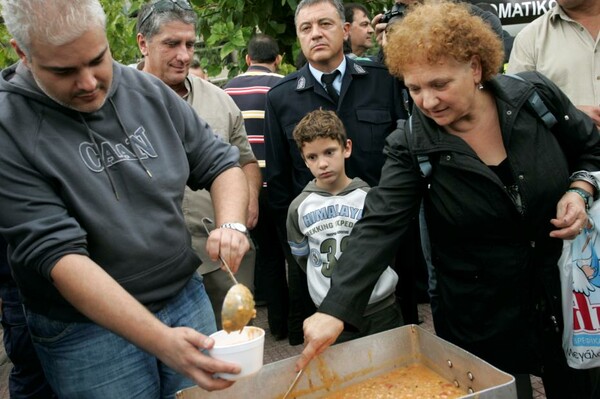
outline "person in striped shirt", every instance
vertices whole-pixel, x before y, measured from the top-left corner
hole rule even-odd
[[[276,232],[272,212],[267,202],[267,191],[265,175],[265,154],[264,127],[265,101],[267,92],[284,77],[276,72],[281,58],[276,40],[266,34],[257,34],[249,41],[246,58],[247,71],[229,81],[224,88],[242,111],[249,142],[261,168],[263,176],[263,188],[259,196],[259,217],[257,225],[250,233],[256,245],[255,284],[255,293],[257,301],[263,301],[267,304],[269,329],[276,339],[283,339],[287,337],[288,297],[284,254],[277,240],[272,240]]]

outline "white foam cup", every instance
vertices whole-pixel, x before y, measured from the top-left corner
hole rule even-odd
[[[220,373],[215,373],[215,376],[228,380],[237,380],[254,374],[262,368],[263,362],[265,333],[263,329],[252,326],[245,326],[241,332],[237,331],[231,333],[221,330],[209,336],[215,340],[215,345],[208,351],[211,357],[228,362],[240,365],[241,369],[240,374]]]

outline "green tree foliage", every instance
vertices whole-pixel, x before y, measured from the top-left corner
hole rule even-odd
[[[284,74],[296,69],[292,66],[300,50],[296,40],[294,21],[294,13],[299,0],[253,0],[249,1],[239,0],[191,0],[200,17],[199,32],[204,39],[204,46],[199,49],[202,64],[209,71],[209,75],[216,75],[224,67],[229,68],[229,77],[234,76],[246,68],[244,59],[246,43],[255,32],[259,31],[277,39],[283,55],[283,63],[282,70]],[[391,7],[393,0],[366,0],[359,2],[369,9],[374,17],[386,7]]]
[[[294,70],[293,65],[299,51],[294,28],[294,12],[297,6],[298,0],[190,0],[199,16],[199,33],[200,40],[197,51],[203,65],[212,77],[217,75],[226,67],[229,71],[229,76],[234,76],[246,68],[244,60],[246,45],[251,36],[258,31],[271,35],[278,40],[285,60],[281,70],[284,74]],[[145,0],[100,0],[107,15],[107,33],[112,54],[115,59],[125,64],[136,62],[140,56],[135,37],[135,15]],[[17,57],[9,43],[10,37],[3,23],[0,26],[0,67],[5,67],[16,61]],[[366,0],[361,2],[375,15],[386,7],[391,7],[393,0]]]
[[[134,17],[139,9],[145,2],[145,0],[100,0],[107,16],[107,35],[112,55],[114,59],[124,64],[130,64],[138,61],[141,55],[136,40],[136,18]]]
[[[207,66],[210,76],[218,73],[223,66],[229,68],[229,76],[234,76],[240,72],[240,68],[245,68],[244,58],[246,45],[252,34],[258,31],[271,35],[278,40],[284,57],[284,63],[293,64],[293,46],[295,42],[295,33],[293,21],[294,11],[297,5],[296,0],[254,1],[233,0],[192,0],[200,18],[199,32],[204,41],[204,47],[199,50],[202,63]]]
[[[146,1],[142,0],[100,0],[107,16],[107,34],[112,54],[115,59],[126,64],[135,62],[139,57],[139,52],[135,38],[135,18],[129,17]],[[2,21],[0,25],[0,69],[8,66],[17,61],[18,57],[9,43],[11,37]]]
[[[0,25],[0,68],[6,67],[14,63],[18,58],[12,47],[9,42],[11,37],[7,31],[5,26],[2,22]]]

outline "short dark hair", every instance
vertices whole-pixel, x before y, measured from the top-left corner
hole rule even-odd
[[[275,39],[265,34],[259,33],[251,38],[248,45],[248,54],[252,61],[258,63],[270,63],[275,62],[279,53],[279,47]]]
[[[337,141],[344,148],[347,141],[346,131],[342,122],[334,111],[318,109],[307,113],[296,126],[292,133],[297,146],[301,153],[304,143],[311,142],[320,138],[328,138]]]
[[[359,10],[363,12],[367,17],[368,18],[370,18],[369,13],[365,6],[361,4],[357,3],[345,3],[344,6],[345,14],[345,18],[346,22],[351,23],[353,22],[353,19],[355,10]]]
[[[336,10],[341,20],[342,24],[345,22],[344,7],[341,0],[301,0],[296,9],[294,19],[294,23],[297,29],[298,28],[297,23],[298,14],[300,13],[301,9],[308,6],[312,6],[318,4],[327,3],[332,5]]]

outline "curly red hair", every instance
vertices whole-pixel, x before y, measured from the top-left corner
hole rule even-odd
[[[498,36],[486,22],[479,17],[471,14],[468,5],[448,2],[436,3],[418,4],[412,7],[405,17],[391,26],[387,34],[387,43],[384,50],[386,63],[389,70],[394,76],[402,78],[404,69],[408,64],[423,63],[432,64],[449,57],[461,63],[469,62],[473,56],[478,56],[480,60],[482,69],[482,80],[487,81],[497,74],[503,64],[504,56],[503,44]]]

